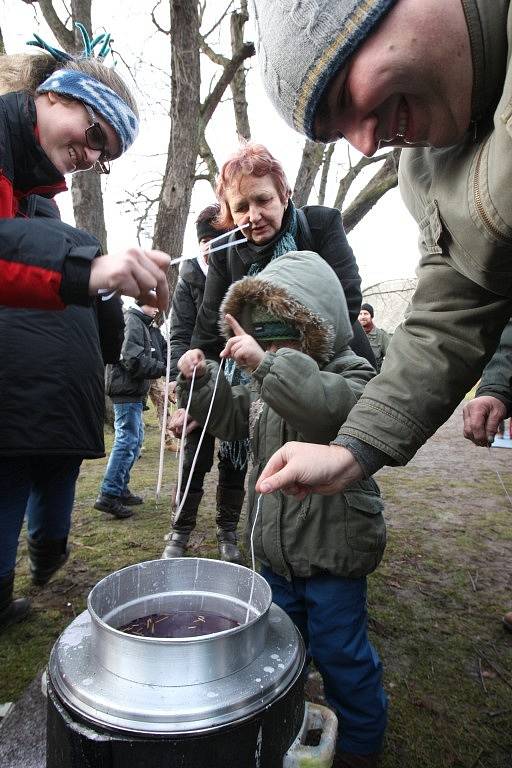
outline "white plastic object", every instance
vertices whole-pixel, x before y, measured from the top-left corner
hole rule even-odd
[[[327,707],[309,702],[306,702],[304,721],[297,737],[283,758],[283,768],[331,768],[335,753],[338,723],[335,713]],[[304,744],[309,731],[316,729],[322,730],[320,741],[317,746],[308,746]]]

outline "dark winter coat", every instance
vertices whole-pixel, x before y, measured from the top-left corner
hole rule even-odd
[[[173,294],[170,317],[170,331],[171,359],[170,378],[173,382],[178,374],[177,364],[180,358],[190,347],[196,321],[204,296],[206,277],[196,259],[190,259],[183,262],[177,284]]]
[[[0,97],[0,304],[41,309],[61,309],[68,304],[90,305],[91,301],[88,292],[91,260],[101,252],[97,241],[86,242],[74,236],[74,229],[54,220],[49,222],[44,219],[16,217],[26,198],[35,194],[49,199],[66,188],[65,179],[42,150],[35,137],[36,113],[34,99],[26,93],[12,93]]]
[[[506,405],[508,415],[510,415],[512,408],[512,320],[509,321],[502,333],[499,345],[490,361],[484,369],[480,383],[476,391],[476,397],[483,396],[492,396],[500,400]]]
[[[350,319],[357,337],[351,345],[353,349],[357,343],[358,352],[374,363],[373,354],[362,329],[357,321],[362,299],[360,288],[361,280],[356,260],[346,238],[339,210],[321,206],[306,206],[298,210],[298,230],[296,240],[298,250],[312,250],[318,253],[334,270],[343,288],[349,312]],[[197,319],[191,343],[192,348],[201,348],[207,356],[214,357],[218,355],[224,344],[218,329],[218,311],[223,298],[230,285],[245,276],[253,263],[260,263],[262,269],[270,262],[275,240],[260,246],[249,242],[210,255],[204,298]],[[289,207],[285,212],[282,229],[286,227],[289,215]],[[231,239],[236,239],[240,235],[230,235]],[[301,221],[303,214],[308,224]]]
[[[138,402],[145,401],[150,385],[150,379],[155,379],[165,375],[166,364],[152,355],[152,342],[149,329],[153,320],[136,307],[132,307],[126,312],[125,321],[125,332],[120,361],[107,367],[106,374],[106,391],[114,403]]]
[[[263,272],[232,284],[220,312],[232,314],[251,333],[251,306],[260,306],[300,330],[301,351],[285,347],[275,353],[267,352],[252,375],[251,385],[230,386],[224,376],[219,376],[213,407],[208,423],[208,431],[225,441],[251,437],[252,466],[248,480],[248,534],[251,530],[259,507],[253,539],[256,558],[284,577],[307,577],[324,573],[350,578],[362,577],[376,568],[383,554],[386,539],[383,506],[378,487],[372,478],[363,480],[332,496],[312,494],[301,501],[279,492],[258,497],[255,491],[256,481],[272,454],[289,440],[326,444],[334,439],[340,426],[375,372],[366,360],[354,355],[347,345],[351,337],[351,327],[339,282],[329,279],[328,268],[318,255],[310,252],[295,252],[276,258]],[[211,402],[218,365],[209,360],[206,374],[195,381],[190,413],[203,424]],[[180,375],[177,390],[182,403],[188,398],[189,384]]]
[[[86,458],[96,458],[104,455],[103,429],[104,425],[104,364],[118,360],[122,344],[124,324],[121,299],[116,295],[107,301],[97,300],[89,307],[72,306],[62,311],[29,310],[0,306],[0,456],[45,455],[70,455]],[[97,242],[90,234],[60,223],[57,207],[50,201],[32,195],[23,202],[23,215],[36,215],[39,221],[44,218],[49,226],[57,226],[79,247],[99,248]]]

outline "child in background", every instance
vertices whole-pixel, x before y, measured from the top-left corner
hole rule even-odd
[[[385,546],[385,526],[378,486],[372,478],[360,481],[336,496],[312,494],[301,501],[281,493],[256,497],[255,483],[270,456],[289,440],[329,444],[375,372],[365,359],[355,356],[348,346],[352,333],[344,294],[330,267],[313,252],[292,252],[276,258],[258,275],[241,279],[231,286],[221,307],[221,325],[228,340],[221,357],[230,357],[252,374],[250,385],[231,386],[220,375],[207,431],[223,440],[250,438],[253,464],[248,481],[248,529],[249,535],[257,514],[253,539],[254,551],[263,575],[272,587],[274,601],[288,613],[302,634],[306,647],[323,677],[327,699],[340,721],[335,767],[350,768],[377,765],[386,725],[387,700],[381,684],[381,663],[367,636],[366,576],[379,565]],[[178,397],[187,400],[192,372],[196,368],[190,415],[204,425],[219,366],[199,350],[190,350],[179,361]]]

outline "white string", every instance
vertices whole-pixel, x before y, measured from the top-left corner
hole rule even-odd
[[[181,490],[181,484],[183,469],[183,463],[179,466],[178,489],[177,489],[176,502],[177,509],[174,518],[173,524],[175,527],[187,497],[194,470],[202,443],[204,438],[211,413],[224,360],[221,360],[216,377],[209,407],[201,434],[198,443],[194,458],[192,462],[186,487],[181,500],[178,505],[178,490]],[[189,399],[187,405],[187,410],[185,416],[184,423],[186,426],[188,415],[188,410],[190,405],[195,375],[195,367],[190,386]]]
[[[164,398],[160,444],[159,467],[156,494],[156,500],[158,503],[162,482],[165,445],[165,440],[167,428],[168,396],[170,376],[170,365],[171,351],[169,325],[165,313],[162,313],[163,319],[163,323],[165,327],[165,338],[167,346],[165,383]]]
[[[497,476],[502,488],[511,507],[512,507],[512,500],[508,492],[500,473],[497,467],[493,464],[492,468]],[[491,456],[494,463],[494,457],[492,457],[491,447],[489,444],[488,448],[489,456]]]
[[[196,366],[194,366],[191,379],[189,395],[185,411],[183,422],[178,465],[178,474],[176,494],[175,503],[177,509],[180,503],[181,490],[183,470],[185,442],[186,436],[184,433],[188,421],[188,417],[196,373]],[[173,523],[176,523],[178,512],[176,512],[176,516]]]
[[[250,541],[251,553],[252,575],[252,580],[248,604],[247,603],[247,608],[245,620],[244,624],[248,623],[249,617],[249,612],[251,607],[254,588],[256,567],[255,565],[254,542],[254,536],[255,528],[259,513],[262,498],[262,494],[259,494],[258,498],[256,511],[251,531]]]
[[[210,245],[222,239],[227,237],[235,232],[240,231],[250,226],[249,221],[248,223],[238,226],[211,239],[208,244]],[[209,254],[221,249],[230,247],[231,245],[238,244],[242,242],[246,242],[247,238],[242,239],[227,243],[214,249],[209,249]],[[197,258],[196,254],[191,256],[182,256],[171,260],[169,265],[174,265],[182,262],[183,261],[189,260]]]

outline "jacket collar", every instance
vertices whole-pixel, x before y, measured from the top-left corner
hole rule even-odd
[[[13,161],[13,187],[17,196],[22,197],[32,194],[38,194],[49,198],[62,191],[67,189],[64,177],[53,164],[42,149],[36,137],[35,130],[37,117],[34,99],[28,94],[24,92],[5,94],[1,99],[5,112],[9,131]]]
[[[472,119],[475,124],[486,114],[493,112],[502,92],[506,69],[508,45],[507,38],[507,19],[511,0],[462,0],[463,7],[469,32],[473,62],[474,78],[472,101]]]

